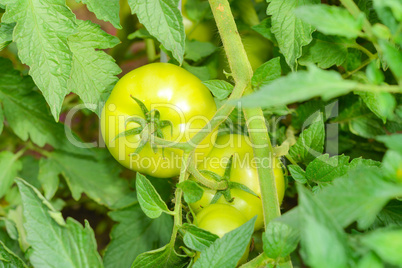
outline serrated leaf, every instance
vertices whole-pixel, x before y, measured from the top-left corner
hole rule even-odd
[[[400,253],[402,250],[402,230],[400,229],[392,230],[394,229],[379,229],[372,232],[363,235],[360,239],[363,245],[364,245],[372,250],[379,256],[388,263],[398,266],[402,266],[402,256]]]
[[[67,43],[67,37],[75,33],[76,29],[75,20],[75,16],[67,6],[65,0],[21,0],[19,1],[11,1],[7,3],[6,13],[2,16],[2,21],[6,23],[16,23],[12,39],[16,42],[18,50],[18,55],[23,64],[27,64],[30,68],[29,72],[38,87],[42,92],[49,106],[54,119],[58,122],[63,99],[69,92],[67,88],[67,81],[70,75],[72,55]]]
[[[216,51],[217,47],[211,43],[207,42],[202,42],[195,40],[191,40],[193,41],[186,40],[185,53],[184,58],[188,60],[190,60],[196,62],[210,55]]]
[[[336,36],[327,36],[317,32],[313,34],[313,41],[307,46],[303,48],[303,56],[298,60],[299,64],[304,65],[308,65],[311,63],[317,64],[317,66],[321,68],[326,69],[334,65],[339,66],[347,59],[348,49],[349,46],[353,45],[354,41],[344,38]]]
[[[164,47],[166,49],[172,52],[173,57],[181,64],[183,62],[183,58],[185,45],[185,34],[182,16],[178,8],[178,0],[156,0],[152,1],[130,0],[128,2],[132,10],[137,16],[140,22],[144,25],[151,35],[153,35]]]
[[[54,165],[58,167],[58,173],[63,175],[71,191],[72,195],[75,200],[79,200],[82,193],[86,193],[91,199],[100,204],[105,205],[110,208],[114,208],[116,203],[130,191],[126,182],[118,176],[120,170],[107,161],[99,159],[85,158],[81,158],[58,151],[53,151],[48,157],[48,161],[53,161],[47,165]],[[56,174],[55,170],[51,170],[52,177]],[[57,168],[53,166],[52,169]]]
[[[77,2],[81,2],[87,5],[88,10],[95,13],[95,14],[98,19],[110,22],[115,28],[121,29],[119,14],[120,9],[119,0],[77,0]]]
[[[4,151],[0,153],[0,198],[4,196],[9,190],[14,180],[18,173],[22,168],[22,164],[21,163],[18,159],[18,155],[16,155],[8,151]]]
[[[87,149],[74,134],[70,131],[69,127],[60,123],[56,123],[50,114],[46,103],[42,95],[33,90],[35,85],[30,77],[23,77],[18,71],[14,70],[10,61],[0,57],[0,99],[3,104],[4,115],[10,127],[18,137],[24,141],[30,140],[41,148],[47,143],[51,145],[55,148],[72,153],[82,155],[93,155],[93,152]],[[76,141],[82,147],[78,147],[71,142]],[[68,139],[66,135],[69,135]]]
[[[290,104],[296,102],[302,102],[319,96],[326,100],[345,94],[352,90],[357,84],[356,82],[349,80],[343,80],[339,73],[332,71],[324,71],[310,64],[308,71],[300,71],[292,73],[287,76],[278,78],[271,83],[261,87],[259,91],[242,98],[240,100],[244,107],[261,107],[263,108]]]
[[[297,141],[296,144],[291,147],[289,153],[295,161],[299,162],[308,163],[323,152],[325,139],[325,132],[323,119],[321,114],[319,114],[310,126],[302,132]]]
[[[218,100],[224,100],[230,95],[233,90],[234,86],[231,84],[223,80],[210,80],[208,81],[204,81],[203,84],[208,87],[208,88],[212,93]]]
[[[0,240],[0,266],[3,268],[27,268],[28,266],[14,253],[8,248],[6,247],[4,243]]]
[[[383,161],[382,164],[383,174],[387,177],[397,182],[402,182],[402,153],[395,151],[391,149],[387,151],[382,161]]]
[[[15,25],[15,23],[9,23],[11,24],[5,23],[0,23],[0,51],[4,49],[6,47],[12,42],[13,38],[13,33]]]
[[[209,247],[219,238],[218,236],[207,231],[199,228],[197,226],[185,223],[186,224],[183,224],[182,228],[185,232],[183,239],[184,244],[189,248],[196,251],[201,252],[208,248]]]
[[[402,195],[402,186],[387,182],[382,179],[381,171],[377,168],[369,167],[363,167],[365,168],[355,169],[342,178],[335,179],[331,185],[324,188],[317,194],[317,198],[322,202],[336,219],[342,227],[346,227],[356,220],[359,228],[364,229],[371,225],[374,221],[377,215],[389,200]]]
[[[271,0],[267,10],[267,14],[272,16],[271,19],[272,26],[271,30],[277,41],[281,52],[285,57],[288,64],[292,70],[296,70],[296,61],[302,54],[302,47],[309,44],[312,40],[311,34],[315,29],[310,24],[306,23],[295,16],[294,11],[297,7],[312,4],[319,4],[320,0],[289,0],[285,1],[281,0]]]
[[[177,254],[174,248],[169,245],[168,245],[156,250],[146,252],[138,256],[135,260],[131,267],[134,268],[141,268],[168,267],[175,267],[180,268],[186,266],[188,262],[188,258],[185,256]]]
[[[268,225],[266,230],[262,237],[263,243],[264,253],[269,257],[275,259],[288,256],[292,252],[296,249],[300,238],[298,232],[289,226],[285,224],[280,222],[276,222],[272,221]]]
[[[197,201],[201,199],[204,192],[204,191],[196,182],[188,180],[182,182],[177,185],[177,187],[183,189],[184,199],[188,204],[197,202]]]
[[[101,30],[100,26],[89,21],[77,20],[78,32],[68,38],[68,43],[73,54],[72,61],[72,66],[70,78],[67,85],[69,90],[79,95],[87,108],[99,114],[103,105],[118,79],[116,75],[122,71],[115,62],[114,59],[103,51],[96,49],[105,49],[113,47],[119,43],[118,38],[110,35]]]
[[[308,180],[318,183],[325,182],[330,182],[334,179],[340,177],[344,175],[348,172],[349,168],[349,156],[339,155],[331,157],[327,154],[325,154],[320,156],[315,159],[307,166],[306,171],[306,175]]]
[[[281,70],[280,59],[281,58],[277,57],[270,60],[259,67],[256,70],[252,78],[252,85],[254,89],[257,89],[262,86],[267,85],[272,81],[280,77],[281,75]]]
[[[355,92],[355,94],[359,95],[366,104],[369,109],[378,117],[382,120],[384,124],[386,123],[387,119],[387,118],[391,118],[393,117],[393,113],[396,106],[396,102],[395,98],[391,93],[385,92],[378,93],[368,92]]]
[[[106,268],[123,267],[130,267],[138,255],[147,251],[159,248],[169,242],[173,226],[173,220],[171,216],[167,215],[162,215],[157,219],[151,219],[143,213],[137,201],[134,202],[134,203],[119,210],[110,212],[109,215],[114,221],[118,222],[111,231],[111,241],[106,250],[104,257],[104,264]]]
[[[363,22],[364,16],[360,16],[357,20],[345,9],[340,7],[321,4],[321,5],[302,6],[295,9],[295,13],[298,18],[312,25],[325,34],[330,35],[337,35],[344,36],[348,38],[357,38],[361,33]]]
[[[159,217],[163,212],[170,213],[170,211],[167,206],[153,186],[145,176],[137,172],[136,179],[136,185],[137,197],[142,210],[149,217],[154,219]]]
[[[237,228],[226,234],[221,238],[216,240],[212,245],[201,253],[200,258],[196,262],[193,267],[196,268],[210,267],[211,268],[230,268],[235,267],[238,262],[241,258],[244,253],[251,238],[254,229],[254,225],[256,218],[256,217],[250,220],[238,228]]]
[[[308,265],[312,267],[324,267],[330,262],[332,267],[347,267],[349,263],[347,241],[347,236],[339,225],[328,211],[325,205],[315,198],[314,198],[310,192],[302,186],[298,186],[300,217],[301,233],[301,254]]]
[[[103,267],[100,256],[97,251],[97,247],[94,233],[86,220],[85,229],[74,219],[68,218],[64,225],[61,225],[55,221],[51,214],[60,212],[55,211],[48,201],[41,195],[39,191],[22,180],[18,179],[17,182],[19,189],[21,195],[25,220],[24,225],[27,235],[27,239],[31,247],[30,262],[36,267],[52,267],[56,268],[87,267]]]

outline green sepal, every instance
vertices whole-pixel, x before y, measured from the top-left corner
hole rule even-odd
[[[220,180],[221,182],[222,177],[217,174],[211,171],[207,170],[200,170],[199,172],[204,175],[204,174],[207,175],[208,175],[214,179],[214,180],[219,182]]]
[[[246,186],[240,183],[234,182],[229,182],[228,184],[228,188],[231,189],[239,189],[251,194],[257,197],[259,196],[249,188]]]
[[[130,95],[133,100],[135,100],[136,104],[137,103],[144,115],[146,117],[149,112],[145,105],[138,99],[131,95]]]
[[[120,133],[116,136],[115,137],[113,140],[114,141],[119,138],[122,137],[134,135],[137,135],[141,133],[143,129],[142,127],[137,127],[139,128],[135,128],[124,131]]]

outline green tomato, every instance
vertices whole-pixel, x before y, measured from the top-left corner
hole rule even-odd
[[[251,66],[254,71],[260,66],[268,60],[272,58],[273,53],[272,48],[273,50],[272,44],[269,40],[258,34],[251,33],[253,34],[245,34],[242,38],[243,43],[248,58],[250,62]]]
[[[248,220],[257,215],[257,220],[255,226],[255,231],[263,227],[263,212],[261,202],[261,193],[253,150],[251,142],[247,136],[235,134],[227,134],[218,137],[212,150],[206,158],[198,165],[198,169],[212,171],[220,176],[224,176],[226,165],[232,155],[233,155],[229,181],[236,182],[246,186],[255,193],[258,197],[239,189],[232,189],[231,194],[233,201],[229,203],[222,197],[217,202],[228,204],[238,209],[246,216]],[[274,159],[274,173],[278,197],[280,203],[282,202],[285,190],[285,182],[282,169],[279,160]],[[204,189],[204,193],[201,199],[194,203],[189,204],[193,211],[197,214],[205,208],[209,206],[216,192],[209,189]],[[266,160],[263,165],[271,165]]]
[[[155,63],[141,67],[130,72],[120,79],[114,88],[102,111],[101,120],[101,130],[105,143],[113,157],[127,168],[159,178],[168,178],[179,175],[180,170],[182,150],[168,148],[153,150],[148,142],[138,154],[134,154],[142,139],[139,134],[128,135],[115,138],[119,134],[131,129],[138,128],[139,124],[135,122],[129,122],[128,119],[134,117],[146,118],[138,103],[132,97],[136,98],[142,102],[152,114],[156,115],[156,109],[160,114],[160,121],[168,120],[172,125],[167,125],[160,129],[164,139],[174,142],[183,142],[187,141],[206,125],[216,112],[216,106],[213,98],[207,87],[195,76],[189,72],[173,64],[161,63]],[[213,146],[215,134],[211,132],[196,149],[196,156],[202,158],[206,156]],[[151,127],[152,123],[148,123],[146,127]]]
[[[240,211],[233,207],[225,204],[212,204],[200,212],[196,217],[197,222],[197,226],[201,228],[217,235],[221,238],[227,233],[239,227],[248,221],[247,220]],[[238,264],[239,265],[246,262],[248,257],[249,249],[249,245],[248,245],[244,254]]]
[[[185,17],[183,17],[183,21],[186,35],[189,40],[196,40],[202,42],[207,42],[211,41],[214,35],[214,27],[212,23],[205,22],[201,22],[197,24]]]

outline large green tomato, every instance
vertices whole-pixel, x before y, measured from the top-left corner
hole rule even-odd
[[[224,204],[212,204],[199,213],[196,217],[197,222],[197,226],[201,228],[217,235],[221,238],[227,233],[239,227],[248,221],[247,220],[240,211],[231,206]],[[244,254],[238,264],[241,264],[247,261],[249,251],[249,247],[248,245]]]
[[[226,165],[232,155],[233,155],[229,181],[236,182],[246,186],[255,193],[258,197],[239,189],[231,189],[232,202],[227,202],[223,196],[217,202],[222,203],[229,204],[242,212],[246,216],[248,220],[257,215],[257,220],[255,226],[255,231],[263,227],[263,213],[261,201],[261,192],[259,184],[258,175],[251,142],[247,136],[235,134],[226,134],[218,137],[212,150],[206,158],[202,162],[198,164],[198,169],[212,171],[220,176],[224,176]],[[285,190],[285,183],[282,169],[279,160],[274,159],[274,174],[279,202],[282,202]],[[196,202],[189,205],[196,214],[199,213],[210,204],[216,192],[205,188],[202,198]],[[267,159],[261,163],[267,166],[271,164]]]
[[[155,63],[141,67],[130,72],[120,79],[113,90],[103,109],[101,119],[101,131],[106,144],[113,157],[126,167],[139,172],[162,178],[169,178],[178,175],[180,171],[182,150],[166,148],[152,148],[149,141],[140,152],[135,153],[141,141],[141,135],[137,134],[115,137],[121,133],[139,127],[139,124],[129,120],[135,117],[146,118],[143,112],[134,97],[144,104],[154,119],[160,114],[159,122],[163,121],[172,123],[162,126],[160,131],[164,139],[174,142],[183,142],[187,141],[206,125],[216,112],[216,105],[210,92],[197,77],[185,70],[172,64],[162,63]],[[201,158],[208,154],[213,146],[215,135],[212,131],[196,149],[196,156]],[[150,127],[154,123],[150,122],[145,127]]]

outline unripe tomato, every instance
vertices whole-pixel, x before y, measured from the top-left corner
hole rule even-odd
[[[257,220],[255,226],[255,231],[263,227],[263,212],[261,202],[261,191],[259,185],[258,172],[255,163],[253,150],[251,142],[247,136],[235,134],[226,134],[218,137],[212,150],[206,158],[198,165],[198,169],[212,171],[220,176],[224,176],[226,165],[232,155],[233,155],[229,181],[236,182],[246,186],[255,193],[258,197],[239,189],[232,189],[231,194],[234,199],[229,203],[222,197],[217,201],[220,203],[225,203],[235,207],[241,211],[246,216],[248,220],[257,215]],[[274,174],[279,202],[281,203],[283,199],[285,190],[285,182],[282,169],[279,160],[274,159]],[[192,209],[195,213],[200,213],[201,210],[209,206],[216,192],[209,189],[204,189],[204,193],[201,199],[195,203],[189,204]],[[271,165],[266,158],[263,163],[265,165]]]
[[[115,137],[121,133],[140,127],[138,123],[127,120],[134,117],[145,119],[146,117],[138,104],[133,97],[141,101],[155,118],[158,110],[160,116],[159,121],[168,121],[172,124],[165,125],[160,130],[164,139],[175,142],[182,142],[187,141],[206,125],[216,112],[216,106],[213,98],[207,87],[195,76],[189,72],[173,64],[161,63],[153,63],[133,70],[120,79],[114,88],[102,111],[101,120],[102,135],[109,150],[115,159],[127,168],[159,178],[168,178],[178,175],[180,170],[182,150],[166,148],[153,150],[148,142],[139,153],[135,153],[141,139],[139,134]],[[202,158],[212,149],[215,135],[211,132],[200,144],[196,151],[196,156]],[[153,124],[148,122],[146,126],[149,127]]]
[[[244,45],[247,56],[250,62],[251,66],[254,71],[260,66],[267,61],[272,58],[273,53],[273,49],[272,44],[269,40],[258,34],[254,33],[249,33],[242,36],[243,45]]]
[[[239,227],[248,221],[245,218],[240,211],[233,207],[225,204],[213,204],[203,210],[196,216],[197,222],[197,226],[201,228],[217,235],[221,238],[227,233]],[[249,249],[249,245],[248,245],[244,254],[238,264],[238,265],[246,262],[248,257]]]
[[[187,2],[187,0],[182,0],[182,9],[183,21],[186,35],[189,40],[196,40],[202,42],[207,42],[211,41],[214,35],[215,24],[212,22],[208,22],[202,21],[198,23],[197,23],[193,21],[189,18],[188,17],[185,6]]]

